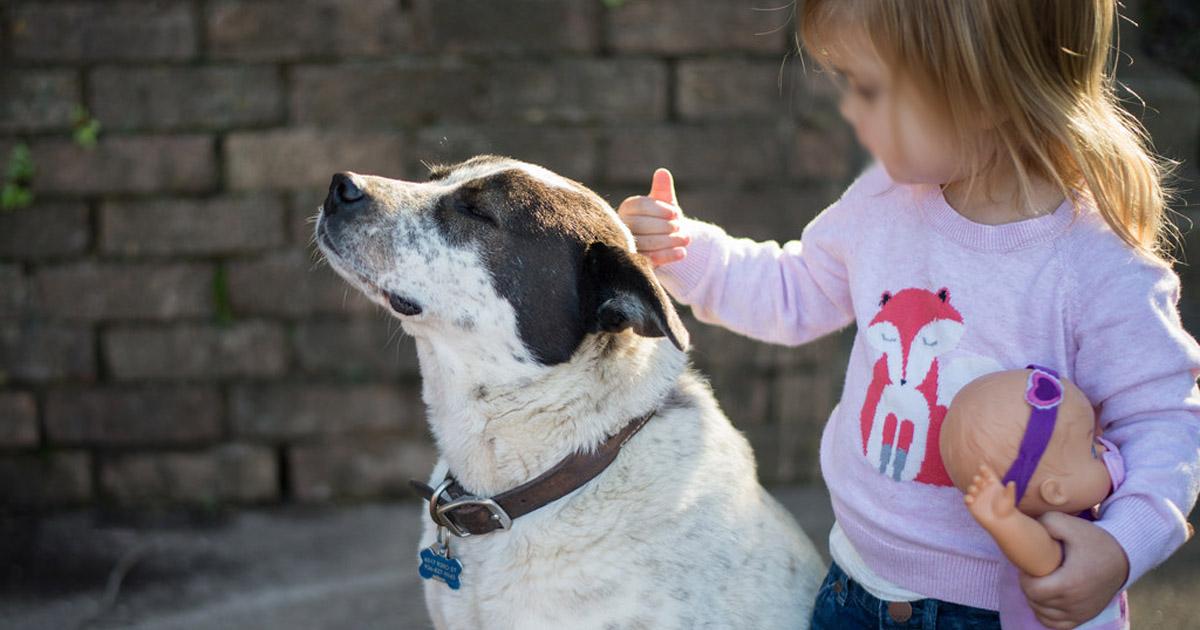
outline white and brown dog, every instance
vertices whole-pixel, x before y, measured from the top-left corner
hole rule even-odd
[[[427,607],[437,628],[805,628],[825,566],[788,512],[758,484],[751,446],[720,411],[706,381],[688,367],[687,334],[646,259],[634,252],[632,236],[609,205],[587,187],[537,166],[504,157],[480,156],[453,166],[435,166],[427,183],[345,173],[335,175],[316,225],[317,243],[333,268],[370,298],[393,312],[416,341],[429,420],[440,456],[429,483],[437,487],[452,474],[459,494],[475,507],[556,472],[558,464],[616,448],[611,464],[578,480],[553,499],[512,520],[494,502],[483,510],[488,532],[461,538],[442,532],[462,570],[454,587],[434,579],[424,582]],[[436,518],[457,519],[430,509],[421,546],[439,551]],[[457,500],[453,493],[441,492],[435,508]],[[652,417],[630,433],[631,421]]]

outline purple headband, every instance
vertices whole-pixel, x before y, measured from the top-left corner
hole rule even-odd
[[[1058,378],[1058,373],[1050,368],[1029,364],[1026,369],[1032,369],[1027,382],[1025,397],[1032,409],[1016,458],[1002,480],[1002,485],[1006,485],[1011,481],[1016,481],[1016,503],[1019,504],[1049,442],[1056,424],[1057,410],[1063,398],[1063,388]]]

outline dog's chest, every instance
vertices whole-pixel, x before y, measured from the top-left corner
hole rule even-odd
[[[584,619],[597,622],[599,628],[613,613],[613,605],[626,613],[636,594],[651,586],[637,583],[645,579],[644,572],[630,571],[631,551],[603,531],[587,530],[562,531],[554,527],[536,527],[521,531],[498,532],[475,540],[453,539],[450,552],[462,562],[461,587],[454,591],[441,582],[428,581],[425,586],[430,613],[447,621],[446,627],[527,627],[538,622],[561,627],[580,627]]]

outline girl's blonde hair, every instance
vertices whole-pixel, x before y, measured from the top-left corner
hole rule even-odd
[[[1116,234],[1133,248],[1166,265],[1172,264],[1167,238],[1179,235],[1165,216],[1169,193],[1162,182],[1173,163],[1153,155],[1144,127],[1118,104],[1114,74],[1117,51],[1112,44],[1117,11],[1115,0],[805,0],[799,29],[806,49],[825,65],[835,37],[847,27],[861,29],[895,77],[910,80],[931,105],[945,114],[956,131],[972,180],[989,166],[989,158],[1009,160],[1016,174],[1023,199],[1031,199],[1031,173],[1049,179],[1069,198],[1072,191],[1082,195],[1096,207]],[[995,135],[1001,148],[997,155],[985,156],[985,138],[977,131],[981,113],[995,123]]]

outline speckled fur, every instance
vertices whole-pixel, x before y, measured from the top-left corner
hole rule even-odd
[[[421,210],[451,189],[503,169],[520,169],[547,184],[586,192],[589,200],[604,205],[613,223],[629,237],[612,208],[577,183],[520,161],[490,159],[463,163],[435,182],[417,183],[357,176],[384,208],[333,238],[317,238],[324,255],[341,275],[387,309],[381,290],[403,293],[423,305],[420,316],[399,316],[403,329],[415,338],[423,379],[423,395],[440,458],[428,481],[435,486],[450,468],[468,491],[487,497],[532,479],[574,450],[592,448],[636,416],[657,408],[658,414],[628,443],[612,465],[578,491],[515,521],[512,530],[451,541],[451,552],[464,564],[460,591],[433,580],[424,584],[427,607],[436,628],[754,629],[805,628],[824,568],[815,550],[787,512],[758,485],[751,446],[721,412],[707,383],[688,366],[688,357],[665,338],[640,337],[631,332],[588,334],[566,363],[541,365],[522,344],[513,307],[495,291],[479,252],[449,245]],[[422,506],[422,548],[433,543],[435,531]]]

